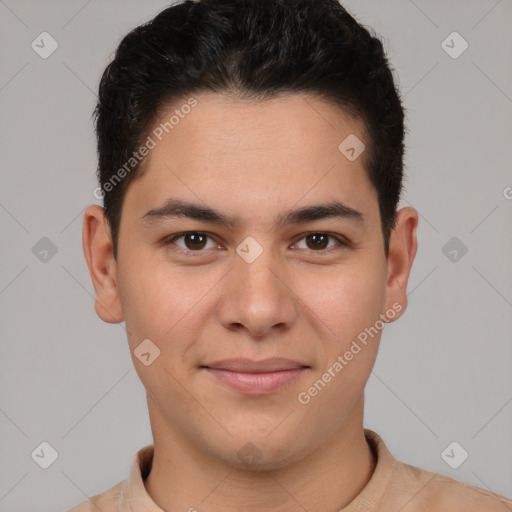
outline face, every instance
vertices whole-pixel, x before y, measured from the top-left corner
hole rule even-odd
[[[354,160],[337,148],[349,135],[365,140],[362,124],[322,100],[293,94],[265,102],[245,102],[207,93],[194,96],[198,104],[167,133],[156,137],[145,174],[128,187],[122,210],[117,263],[109,252],[108,225],[92,234],[92,219],[102,220],[91,206],[84,222],[84,246],[97,294],[96,311],[105,321],[125,321],[134,365],[146,389],[154,434],[179,439],[183,444],[234,466],[241,464],[247,442],[257,447],[266,468],[276,468],[309,456],[351,425],[362,423],[363,390],[374,363],[384,322],[398,318],[406,306],[405,287],[415,251],[415,217],[413,209],[402,209],[387,259],[384,252],[377,195],[367,176],[362,155]]]

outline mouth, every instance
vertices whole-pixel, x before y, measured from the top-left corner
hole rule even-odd
[[[255,361],[246,359],[231,359],[215,362],[201,367],[216,379],[226,385],[243,393],[256,395],[261,394],[268,394],[276,391],[297,378],[310,368],[310,367],[288,359],[280,358],[272,358],[259,361]]]

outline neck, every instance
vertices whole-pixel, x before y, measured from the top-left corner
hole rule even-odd
[[[376,462],[371,449],[366,441],[362,424],[363,412],[363,399],[361,398],[342,429],[329,439],[313,454],[292,465],[279,469],[266,471],[242,470],[232,467],[204,453],[200,453],[169,429],[165,429],[161,418],[155,418],[155,410],[151,415],[155,449],[151,472],[145,481],[146,490],[156,504],[165,511],[231,512],[271,510],[277,512],[289,512],[301,509],[311,511],[333,511],[342,509],[359,494],[368,482],[374,470]]]

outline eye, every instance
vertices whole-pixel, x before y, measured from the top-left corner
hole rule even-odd
[[[175,244],[186,252],[205,252],[202,250],[217,247],[217,245],[206,233],[198,232],[185,232],[173,236],[167,239],[162,242],[166,245],[173,243]],[[183,244],[177,243],[178,240],[182,240]],[[208,246],[208,239],[210,242],[210,246]]]
[[[348,243],[343,240],[339,237],[327,233],[321,232],[313,232],[305,235],[300,241],[304,240],[306,247],[297,247],[300,249],[304,249],[309,250],[315,252],[320,252],[324,250],[329,249],[336,246],[336,244],[339,246],[348,246]],[[333,240],[336,242],[330,245],[329,244],[329,239]]]
[[[213,249],[219,246],[209,235],[203,232],[189,231],[191,232],[184,232],[174,235],[163,240],[162,244],[166,246],[173,244],[180,248],[185,253],[204,253],[208,249]],[[350,244],[341,237],[323,232],[312,232],[306,234],[295,244],[295,248],[306,250],[312,252],[325,252],[336,247],[348,247]]]

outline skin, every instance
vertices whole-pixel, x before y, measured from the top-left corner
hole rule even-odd
[[[144,483],[150,496],[164,510],[232,511],[247,510],[295,511],[303,507],[310,512],[336,510],[348,504],[366,485],[376,464],[363,432],[363,391],[377,355],[380,332],[305,406],[298,401],[299,392],[307,391],[351,344],[358,334],[399,303],[402,309],[393,320],[402,315],[407,305],[406,287],[416,250],[417,211],[408,207],[399,210],[387,259],[384,253],[377,194],[367,176],[362,156],[350,162],[337,148],[350,133],[365,141],[363,125],[319,98],[294,94],[263,102],[240,101],[220,94],[205,93],[195,96],[199,104],[152,150],[145,175],[130,185],[123,203],[117,262],[113,257],[109,226],[99,205],[89,206],[84,213],[83,248],[96,294],[95,311],[106,323],[125,321],[134,365],[146,389],[155,449],[152,471]],[[270,394],[248,395],[233,389],[210,375],[201,365],[232,357],[260,360],[269,357],[284,357],[308,366],[298,377]],[[147,211],[162,206],[170,196],[241,218],[237,228],[179,217],[149,224],[142,218]],[[338,201],[362,213],[362,222],[344,218],[327,218],[283,227],[274,223],[278,215],[291,209]],[[264,250],[254,262],[248,264],[235,250],[250,235]],[[146,367],[133,352],[147,338],[160,348],[160,356]],[[200,243],[182,238],[164,246],[159,242],[186,231],[205,233],[210,237]],[[249,441],[262,457],[252,466],[236,455]],[[307,235],[313,232],[332,234],[319,249]],[[336,235],[350,244],[338,245]]]

